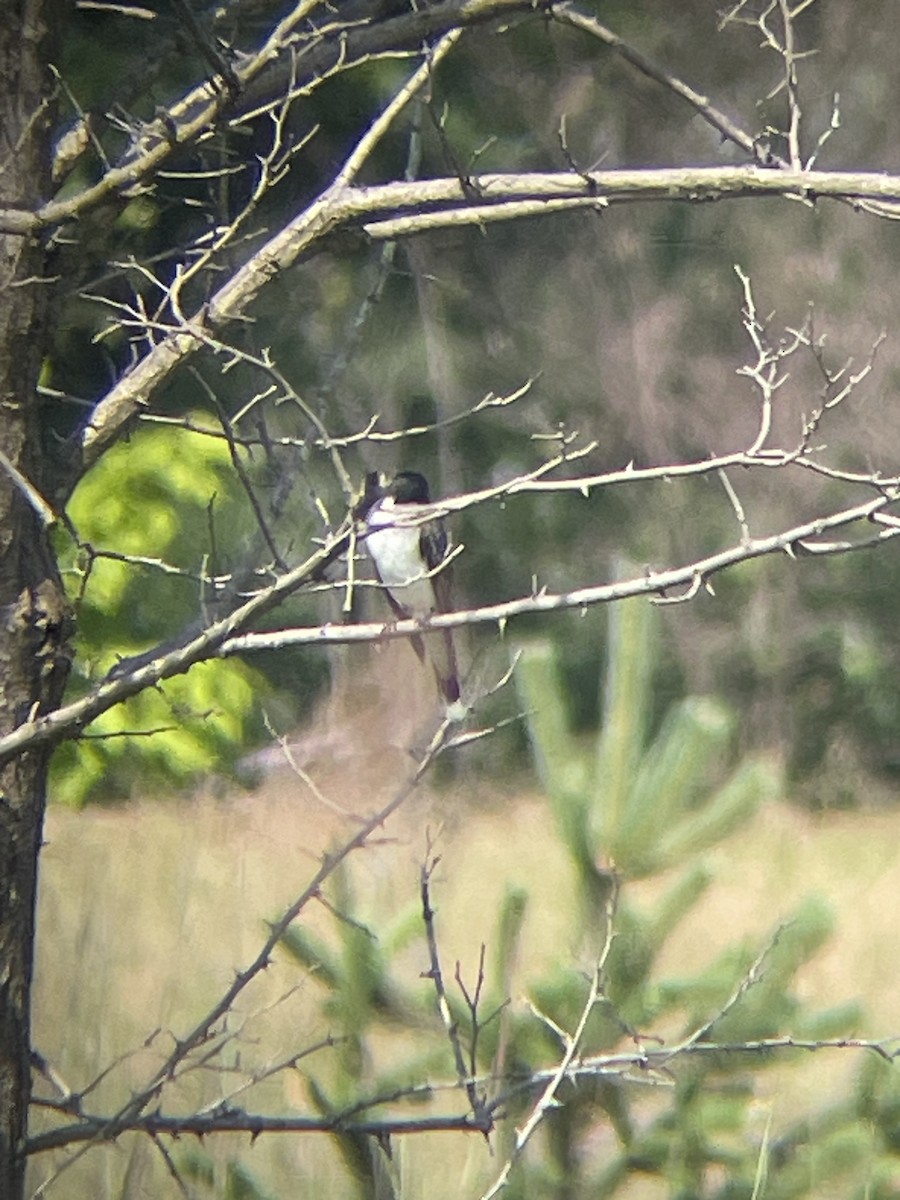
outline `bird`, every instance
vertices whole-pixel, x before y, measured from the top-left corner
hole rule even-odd
[[[420,621],[452,608],[450,576],[445,563],[451,545],[443,519],[427,515],[432,504],[426,477],[415,471],[398,472],[366,511],[365,546],[392,610],[398,619],[409,618]],[[427,635],[427,654],[424,636],[416,634],[409,639],[421,662],[429,657],[449,718],[459,720],[466,710],[462,700],[453,638],[449,628]]]

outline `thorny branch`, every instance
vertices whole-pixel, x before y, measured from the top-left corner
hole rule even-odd
[[[132,415],[144,406],[149,395],[180,361],[185,360],[211,339],[223,325],[242,315],[248,304],[278,272],[318,245],[322,238],[343,223],[333,210],[335,202],[342,196],[354,193],[353,180],[396,119],[430,79],[434,67],[456,42],[459,33],[451,31],[431,52],[360,138],[331,184],[316,201],[262,247],[191,318],[181,315],[175,288],[169,289],[173,310],[178,318],[174,326],[160,326],[147,353],[96,406],[82,436],[82,449],[87,466],[112,442]],[[146,332],[150,325],[141,311],[135,314],[134,323]],[[221,245],[230,238],[229,230],[218,238]]]
[[[222,618],[130,668],[126,665],[113,677],[73,703],[24,724],[0,740],[0,761],[5,761],[32,745],[73,737],[100,714],[143,689],[185,671],[204,659],[299,645],[329,645],[375,641],[421,634],[423,628],[452,628],[472,624],[494,623],[502,633],[509,620],[520,615],[575,609],[641,595],[669,603],[689,600],[720,571],[748,560],[775,553],[822,555],[845,553],[885,543],[900,532],[892,507],[900,497],[900,478],[843,471],[821,463],[810,454],[809,440],[826,410],[844,401],[871,371],[872,358],[856,371],[831,372],[824,361],[822,344],[806,328],[789,336],[790,353],[811,350],[826,381],[824,397],[806,420],[795,448],[781,449],[766,446],[771,427],[771,406],[782,376],[783,346],[773,348],[758,316],[747,276],[740,272],[745,299],[744,322],[757,358],[743,370],[761,394],[760,428],[749,449],[694,462],[638,469],[631,465],[620,471],[559,479],[553,473],[571,465],[595,448],[575,446],[572,435],[558,435],[560,450],[533,471],[493,487],[436,503],[425,517],[451,515],[476,505],[523,496],[533,491],[576,491],[586,496],[595,488],[691,477],[739,466],[754,469],[802,469],[869,490],[869,499],[831,509],[820,516],[764,537],[751,537],[745,520],[737,544],[681,566],[663,569],[649,567],[639,578],[606,584],[593,584],[554,594],[545,588],[501,603],[434,616],[428,623],[406,620],[392,624],[320,625],[259,633],[244,633],[250,620],[271,610],[298,588],[325,583],[326,569],[346,552],[355,528],[350,518],[304,562]],[[868,522],[880,525],[876,533],[827,541],[826,534]]]
[[[192,1054],[216,1035],[216,1027],[232,1010],[237,999],[250,983],[269,966],[274,952],[285,933],[301,913],[320,893],[323,886],[342,862],[367,843],[371,837],[412,795],[445,747],[450,724],[445,720],[438,727],[405,783],[401,785],[389,802],[365,821],[358,830],[335,851],[324,857],[321,865],[295,900],[271,926],[270,931],[258,953],[249,965],[238,974],[209,1011],[203,1015],[186,1035],[177,1039],[173,1049],[151,1079],[114,1115],[82,1131],[82,1136],[70,1137],[68,1130],[56,1131],[48,1143],[39,1137],[31,1143],[31,1152],[72,1141],[87,1141],[87,1145],[65,1163],[65,1167],[72,1165],[89,1146],[116,1137],[122,1130],[150,1119],[149,1132],[166,1132],[163,1128],[152,1125],[155,1118],[146,1118],[145,1109],[159,1098],[167,1083],[176,1077],[182,1067],[189,1063]],[[331,1122],[331,1128],[335,1128],[339,1122]]]
[[[243,55],[234,68],[238,96],[211,79],[198,85],[151,122],[136,129],[132,149],[123,162],[104,171],[99,180],[68,198],[50,201],[35,211],[7,209],[0,211],[0,230],[26,235],[77,218],[101,204],[142,184],[182,149],[204,138],[225,113],[234,125],[313,92],[335,73],[349,70],[382,54],[418,53],[422,45],[455,30],[508,17],[511,13],[549,6],[551,0],[450,0],[387,20],[346,25],[337,19],[321,28],[308,25],[308,18],[324,6],[322,0],[300,0],[269,34],[254,53]],[[88,136],[68,140],[79,155],[91,142]],[[59,173],[72,170],[75,158],[69,157]]]
[[[521,615],[583,608],[639,596],[671,600],[673,590],[686,600],[718,573],[741,562],[776,553],[821,555],[844,553],[885,543],[900,533],[900,525],[884,523],[875,535],[855,540],[822,541],[824,534],[867,521],[883,522],[893,515],[884,511],[897,501],[898,484],[869,480],[880,493],[874,498],[789,528],[768,537],[744,539],[726,549],[675,568],[649,571],[637,578],[554,593],[544,589],[502,603],[437,615],[427,622],[403,621],[290,628],[267,633],[239,633],[254,614],[274,608],[287,593],[319,577],[322,567],[346,545],[347,531],[328,541],[325,548],[230,615],[214,623],[183,644],[105,682],[84,697],[21,726],[0,740],[0,761],[8,760],[31,746],[77,736],[84,727],[114,705],[163,680],[185,672],[197,663],[213,657],[226,657],[291,646],[354,644],[420,635],[425,630],[493,623],[503,632],[509,620]],[[668,472],[657,468],[656,478],[665,478]],[[620,473],[619,481],[630,478],[628,473]]]
[[[222,334],[225,326],[241,317],[273,277],[315,252],[327,236],[342,228],[362,228],[372,240],[396,239],[430,229],[471,226],[581,208],[596,209],[639,199],[694,200],[773,194],[804,198],[831,195],[840,199],[900,201],[900,179],[881,174],[810,171],[793,151],[789,161],[758,155],[756,140],[688,85],[649,60],[572,3],[553,6],[518,0],[453,0],[389,20],[344,24],[338,19],[317,25],[307,22],[320,6],[313,0],[303,0],[278,25],[254,54],[244,55],[235,69],[239,116],[258,78],[272,73],[273,64],[282,64],[290,71],[271,109],[274,133],[271,153],[261,161],[260,181],[244,213],[229,226],[214,232],[213,240],[166,290],[174,321],[152,327],[139,301],[130,322],[152,337],[144,355],[98,403],[79,440],[84,467],[90,466],[177,366]],[[603,42],[632,66],[692,105],[717,130],[759,162],[748,166],[492,175],[392,182],[368,187],[356,186],[358,171],[468,25],[547,7],[551,16]],[[354,63],[393,44],[419,51],[425,43],[424,59],[336,170],[331,184],[227,278],[202,307],[186,314],[180,301],[185,282],[209,265],[217,250],[229,242],[262,193],[283,172],[283,118],[292,99],[320,80],[317,55],[324,46],[337,57],[327,69],[346,70]],[[199,137],[205,123],[235,103],[234,86],[223,87],[214,81],[203,84],[141,134],[140,148],[125,166],[108,170],[97,185],[36,215],[0,213],[0,228],[16,228],[25,220],[55,223],[158,168],[173,148]],[[798,53],[787,46],[787,32],[781,45],[793,80]],[[798,10],[784,5],[786,30]]]
[[[552,4],[547,0],[452,0],[388,20],[344,24],[338,19],[317,28],[306,19],[320,7],[320,0],[302,0],[272,31],[255,53],[244,55],[234,74],[239,94],[212,81],[202,83],[152,123],[142,127],[124,164],[106,169],[98,182],[65,200],[51,201],[35,213],[0,211],[0,228],[25,234],[37,226],[58,224],[81,214],[119,192],[126,191],[162,167],[171,155],[203,136],[222,112],[228,110],[231,123],[239,123],[272,107],[283,106],[310,93],[337,71],[345,71],[384,52],[415,51],[423,44],[471,25],[504,19],[513,13],[547,9],[553,20],[570,25],[601,41],[636,69],[689,103],[724,137],[738,145],[752,160],[759,157],[758,142],[693,88],[654,63],[573,3]],[[800,158],[792,155],[791,163],[767,153],[764,165],[800,169]],[[786,17],[787,28],[793,29],[793,17],[804,5],[800,5]],[[91,143],[89,135],[79,139],[79,153]],[[773,41],[788,62],[795,62],[779,42]],[[270,99],[260,100],[259,84],[263,83]],[[738,19],[741,4],[722,23]],[[758,22],[772,40],[764,15]]]
[[[77,736],[85,726],[102,713],[141,691],[175,675],[181,674],[197,663],[216,656],[225,642],[257,617],[272,610],[300,588],[319,584],[326,580],[328,571],[347,550],[355,534],[354,518],[349,513],[343,523],[327,535],[320,547],[294,568],[219,619],[199,628],[191,628],[175,645],[161,646],[158,651],[139,656],[135,663],[123,662],[97,687],[83,697],[48,714],[28,721],[0,740],[0,762],[12,758],[31,745]],[[571,447],[571,438],[563,438],[562,450],[521,479],[537,479],[584,455],[588,450]],[[500,486],[477,495],[476,499],[503,495],[507,488]],[[414,621],[403,624],[406,635],[422,630]]]
[[[534,380],[530,379],[512,392],[501,395],[489,392],[481,399],[462,411],[426,424],[408,426],[401,429],[382,430],[377,427],[382,415],[376,412],[359,432],[342,435],[330,434],[322,424],[319,434],[312,438],[298,437],[282,434],[272,434],[265,438],[252,434],[233,434],[234,444],[246,449],[257,447],[291,447],[305,450],[310,448],[330,450],[339,450],[369,442],[375,444],[403,441],[457,426],[488,410],[506,408],[524,397],[533,388]],[[141,423],[161,425],[183,429],[188,432],[215,439],[227,439],[222,429],[199,423],[194,417],[175,417],[154,413],[143,413],[140,418]],[[263,370],[269,371],[272,365],[268,360],[244,356],[243,361],[263,363]],[[299,400],[294,391],[285,381],[285,396]],[[312,424],[316,423],[315,414],[302,409]],[[235,416],[231,423],[236,424],[239,418]]]
[[[440,860],[432,856],[430,844],[420,872],[420,895],[429,956],[429,976],[433,982],[437,998],[438,1010],[453,1052],[459,1087],[465,1090],[473,1116],[476,1121],[485,1121],[485,1098],[479,1091],[473,1079],[473,1071],[467,1067],[458,1025],[453,1016],[446,990],[438,946],[430,888],[431,877]]]
[[[459,1086],[454,1083],[436,1083],[373,1097],[365,1104],[354,1106],[354,1112],[328,1117],[271,1117],[227,1105],[188,1116],[165,1116],[160,1111],[122,1120],[79,1112],[76,1122],[33,1136],[28,1143],[28,1153],[33,1155],[69,1145],[113,1139],[124,1132],[158,1133],[176,1137],[192,1134],[199,1137],[224,1132],[243,1132],[255,1136],[267,1133],[325,1133],[340,1132],[380,1137],[423,1132],[490,1132],[497,1118],[514,1095],[549,1087],[559,1075],[557,1068],[532,1072],[527,1079],[511,1080],[480,1121],[471,1112],[442,1116],[366,1120],[354,1115],[360,1110],[406,1099],[416,1101]],[[679,1058],[723,1055],[764,1055],[772,1052],[801,1050],[811,1053],[833,1050],[866,1050],[888,1063],[895,1063],[898,1051],[893,1046],[900,1038],[879,1039],[851,1038],[802,1039],[790,1035],[740,1042],[699,1041],[687,1045],[644,1047],[637,1051],[581,1056],[571,1062],[563,1079],[574,1084],[601,1079],[624,1079],[633,1084],[671,1085],[670,1071]],[[474,1082],[480,1087],[498,1083],[497,1078],[477,1078]],[[63,1105],[42,1104],[46,1107],[67,1111]]]
[[[650,571],[638,578],[555,593],[541,588],[532,595],[474,609],[436,615],[426,622],[404,620],[391,624],[367,624],[286,629],[269,633],[239,635],[223,640],[217,653],[220,657],[288,646],[357,643],[408,636],[432,629],[455,628],[473,624],[495,623],[502,631],[510,619],[529,613],[542,613],[581,608],[638,596],[668,599],[673,589],[690,588],[692,596],[700,583],[739,563],[781,551],[795,557],[804,554],[845,553],[884,542],[900,532],[900,527],[888,525],[870,538],[827,543],[820,540],[827,532],[866,521],[877,521],[884,510],[899,499],[895,486],[885,495],[790,528],[774,535],[742,541],[724,550],[676,568]],[[4,754],[4,741],[0,741],[0,755]]]
[[[900,200],[900,177],[872,174],[825,172],[774,172],[757,167],[713,167],[573,173],[480,176],[472,182],[483,202],[473,205],[458,178],[329,189],[275,235],[217,290],[206,305],[176,326],[160,327],[161,338],[97,405],[83,433],[82,446],[85,467],[90,466],[115,439],[134,414],[146,409],[149,397],[173,371],[242,314],[276,275],[312,254],[326,236],[345,226],[360,226],[372,240],[388,240],[428,230],[463,225],[474,226],[577,208],[602,208],[611,204],[646,199],[726,199],[751,195],[822,196]],[[408,210],[407,215],[387,216],[400,210]]]
[[[592,14],[588,14],[569,2],[552,7],[551,15],[554,20],[573,27],[595,38],[619,55],[633,68],[672,92],[691,106],[724,139],[733,143],[745,152],[751,160],[758,157],[758,143],[755,139],[690,85],[648,58],[603,24]],[[767,161],[764,165],[788,165],[783,162]]]
[[[58,1100],[35,1100],[37,1105],[66,1117],[69,1122],[31,1137],[27,1150],[32,1155],[67,1146],[81,1146],[43,1186],[50,1184],[92,1146],[131,1131],[156,1137],[242,1132],[255,1136],[276,1133],[342,1133],[380,1137],[427,1132],[477,1132],[488,1136],[514,1097],[536,1092],[530,1112],[516,1134],[513,1150],[482,1200],[496,1196],[507,1186],[512,1170],[551,1109],[558,1105],[561,1085],[615,1078],[634,1084],[671,1085],[673,1070],[683,1058],[708,1055],[754,1055],[784,1050],[862,1049],[875,1054],[887,1062],[896,1061],[898,1039],[831,1038],[803,1039],[787,1035],[737,1042],[720,1042],[712,1036],[715,1028],[765,976],[767,961],[782,932],[780,927],[746,970],[718,1009],[678,1042],[668,1043],[632,1034],[640,1043],[634,1051],[585,1054],[583,1044],[588,1021],[598,1004],[608,1004],[604,986],[605,967],[615,936],[616,888],[606,901],[604,933],[580,1015],[571,1034],[539,1011],[531,1009],[561,1042],[562,1053],[555,1067],[529,1071],[525,1076],[497,1074],[482,1076],[468,1069],[443,983],[429,884],[436,862],[429,848],[420,883],[430,965],[429,974],[437,990],[442,1020],[454,1048],[457,1080],[411,1085],[356,1101],[350,1108],[327,1116],[275,1117],[246,1111],[233,1103],[236,1097],[256,1084],[335,1044],[329,1036],[247,1076],[247,1081],[222,1100],[198,1112],[170,1117],[160,1107],[168,1084],[200,1066],[212,1066],[235,1035],[221,1025],[239,995],[256,976],[267,968],[280,938],[313,899],[321,898],[321,888],[335,869],[350,854],[361,847],[410,796],[448,742],[446,722],[437,731],[413,772],[387,805],[371,817],[336,853],[328,855],[303,891],[272,927],[256,958],[235,979],[216,1004],[173,1049],[148,1082],[116,1114],[105,1116],[85,1112],[83,1101],[118,1062],[78,1093],[66,1091]],[[462,1085],[469,1095],[471,1111],[447,1115],[365,1117],[365,1112],[400,1102],[420,1102],[443,1092],[458,1091]],[[477,989],[466,1001],[475,1013],[483,977],[483,952]],[[145,1044],[158,1040],[158,1029]],[[53,1077],[44,1063],[42,1073]]]
[[[229,1109],[191,1116],[170,1116],[154,1113],[135,1118],[124,1117],[118,1118],[90,1117],[80,1122],[35,1136],[28,1144],[29,1155],[77,1144],[92,1146],[104,1141],[113,1141],[123,1133],[131,1132],[178,1137],[193,1135],[199,1138],[218,1133],[246,1133],[255,1138],[266,1133],[338,1133],[383,1137],[408,1134],[447,1132],[474,1132],[486,1134],[494,1127],[489,1119],[480,1119],[468,1113],[448,1116],[426,1116],[409,1118],[347,1119],[341,1117],[275,1117]]]
[[[587,995],[577,1024],[571,1035],[559,1030],[563,1040],[563,1053],[557,1066],[548,1079],[524,1124],[516,1132],[513,1150],[494,1182],[484,1194],[481,1200],[490,1200],[506,1187],[513,1168],[552,1107],[557,1106],[559,1090],[580,1053],[588,1022],[595,1009],[605,998],[605,968],[614,940],[614,922],[618,897],[618,886],[616,880],[607,900],[605,916],[606,924],[605,937],[592,973]]]
[[[759,154],[758,143],[689,86],[658,68],[572,4],[557,5],[550,15],[603,41],[629,63],[691,104],[711,125],[757,160],[755,165],[731,168],[486,175],[359,187],[355,181],[375,146],[458,39],[461,25],[548,5],[501,0],[455,0],[367,30],[338,28],[341,37],[299,31],[320,0],[304,0],[283,20],[258,53],[243,60],[226,87],[207,82],[173,107],[157,127],[146,126],[126,165],[106,168],[99,182],[66,201],[52,202],[36,213],[0,212],[0,228],[23,232],[71,218],[148,177],[178,149],[196,139],[244,93],[228,120],[239,121],[255,84],[275,62],[288,76],[287,87],[272,100],[257,100],[272,116],[274,137],[249,206],[165,292],[174,320],[122,307],[119,322],[146,335],[149,351],[98,405],[83,437],[85,460],[93,461],[175,367],[204,345],[268,371],[282,396],[292,391],[268,358],[235,351],[220,338],[223,326],[242,315],[272,277],[317,249],[326,235],[340,228],[360,227],[375,241],[431,230],[646,199],[720,199],[748,195],[900,199],[900,176],[811,171],[825,133],[804,166],[793,19],[801,7],[777,0],[784,37],[774,45],[783,57],[788,108],[787,161]],[[573,608],[639,595],[665,600],[688,598],[721,569],[766,554],[836,554],[882,543],[900,532],[900,519],[891,509],[900,498],[900,479],[840,471],[811,457],[810,442],[826,411],[845,400],[872,369],[871,359],[858,370],[831,371],[809,321],[774,347],[756,309],[748,277],[738,269],[744,292],[744,325],[757,357],[741,371],[760,394],[760,419],[755,437],[747,449],[698,462],[634,468],[562,479],[545,477],[589,452],[566,442],[550,464],[500,485],[440,502],[433,511],[442,515],[535,492],[574,490],[587,495],[595,488],[719,473],[740,527],[739,543],[675,569],[649,569],[638,579],[551,593],[543,589],[499,604],[435,617],[427,627],[443,628],[488,621],[502,629],[516,615]],[[259,953],[187,1035],[179,1040],[160,1069],[119,1112],[108,1118],[78,1112],[75,1124],[37,1135],[28,1144],[31,1153],[80,1142],[92,1145],[133,1129],[152,1136],[218,1132],[350,1132],[380,1136],[429,1130],[490,1131],[504,1097],[486,1104],[479,1081],[467,1067],[446,998],[428,896],[430,867],[423,868],[422,891],[433,976],[459,1077],[468,1094],[471,1112],[448,1117],[389,1120],[270,1118],[227,1106],[185,1118],[146,1111],[201,1050],[213,1057],[221,1044],[218,1026],[246,986],[266,968],[279,940],[343,859],[363,845],[405,800],[450,740],[446,723],[438,730],[407,784],[321,867],[298,898],[272,927]],[[336,64],[344,68],[397,42],[402,20],[413,53],[426,37],[440,39],[347,157],[329,189],[270,240],[192,316],[181,309],[183,286],[229,243],[266,188],[278,179],[283,164],[281,122],[291,101],[318,86]],[[0,741],[0,762],[40,742],[74,736],[95,717],[129,696],[215,656],[243,654],[275,646],[367,641],[421,633],[421,623],[320,626],[255,635],[243,632],[253,618],[271,609],[298,587],[323,584],[325,570],[346,552],[355,530],[349,517],[301,566],[288,570],[260,513],[257,523],[283,573],[276,583],[181,644],[106,682],[83,699],[22,726]],[[516,1138],[515,1150],[486,1196],[503,1190],[513,1166],[557,1099],[562,1081],[667,1070],[678,1056],[785,1049],[865,1048],[893,1062],[887,1043],[852,1039],[806,1041],[785,1037],[724,1046],[707,1040],[714,1021],[675,1046],[598,1056],[580,1054],[585,1025],[603,995],[603,970],[612,940],[612,912],[580,1020],[571,1035],[559,1029],[564,1049],[558,1065],[520,1084],[540,1094]],[[725,471],[736,466],[749,469],[801,469],[866,488],[869,498],[765,537],[752,537],[743,507]],[[783,362],[802,348],[814,354],[824,380],[823,394],[792,449],[770,447],[776,393],[784,382]],[[352,488],[338,451],[353,442],[407,438],[420,430],[379,431],[372,425],[356,434],[334,439],[309,410],[315,444],[333,453],[348,497]],[[225,438],[240,474],[240,449],[255,443],[222,414],[222,430],[201,432]],[[24,476],[13,481],[49,525],[58,517]],[[871,536],[827,542],[827,533],[868,521],[881,527]],[[738,1002],[763,965],[760,959],[718,1015]],[[486,398],[471,414],[518,397]],[[175,570],[160,561],[146,559],[159,570]]]

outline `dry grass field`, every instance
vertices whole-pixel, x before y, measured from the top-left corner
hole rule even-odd
[[[42,867],[35,1042],[74,1090],[117,1063],[85,1103],[91,1111],[107,1111],[143,1080],[177,1033],[189,1027],[257,951],[270,921],[302,890],[325,850],[352,825],[322,801],[365,813],[382,804],[408,767],[403,753],[386,748],[381,729],[338,740],[333,720],[320,722],[307,739],[302,753],[321,796],[288,769],[274,769],[255,793],[135,802],[106,811],[50,811]],[[776,805],[705,858],[717,881],[666,950],[664,969],[681,974],[710,960],[744,930],[765,936],[803,895],[820,894],[838,914],[838,933],[798,979],[801,992],[823,1006],[861,999],[869,1015],[865,1034],[900,1034],[900,922],[900,810],[813,815]],[[441,792],[427,786],[412,796],[375,841],[352,860],[358,911],[375,931],[418,909],[418,871],[430,835],[442,857],[433,887],[443,959],[473,975],[480,943],[494,937],[500,896],[511,881],[528,889],[531,899],[512,1000],[520,1004],[523,983],[538,969],[563,959],[572,942],[572,882],[546,803],[527,779],[502,791],[464,775]],[[240,1000],[234,1021],[235,1055],[244,1065],[278,1061],[327,1032],[315,983],[282,954]],[[304,1195],[352,1196],[353,1190],[333,1148],[323,1136],[273,1136],[256,1141],[227,1137],[201,1147],[220,1164],[239,1156],[278,1200]],[[92,1151],[66,1170],[46,1190],[47,1197],[100,1200],[179,1196],[158,1152],[144,1140],[124,1138],[114,1147]],[[446,1135],[406,1139],[396,1158],[404,1196],[476,1196],[500,1165],[480,1139]],[[759,1075],[758,1109],[775,1124],[817,1104],[859,1066],[857,1054],[829,1050],[787,1070]],[[288,1070],[238,1101],[251,1108],[309,1111],[301,1073]],[[235,1083],[225,1074],[194,1072],[171,1095],[187,1104],[225,1094]],[[66,1156],[44,1155],[32,1165],[32,1186],[50,1176]],[[407,957],[411,987],[419,986],[425,950],[418,940]],[[312,928],[333,930],[333,916],[316,904],[303,917]],[[187,1138],[171,1147],[176,1162],[193,1150]],[[645,884],[646,899],[662,883]],[[640,885],[629,893],[640,904]]]

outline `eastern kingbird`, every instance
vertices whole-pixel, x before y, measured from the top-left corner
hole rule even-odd
[[[449,569],[441,566],[449,552],[449,539],[443,520],[428,515],[431,506],[428,482],[417,472],[403,471],[398,473],[367,511],[365,544],[391,607],[398,619],[409,618],[420,621],[451,609]],[[450,717],[458,720],[466,709],[460,699],[460,685],[451,630],[443,629],[428,635],[427,652]],[[426,660],[425,638],[415,634],[409,639],[421,662]]]

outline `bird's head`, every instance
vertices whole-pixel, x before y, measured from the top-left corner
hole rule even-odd
[[[424,476],[417,472],[409,471],[401,471],[395,475],[388,489],[388,494],[392,496],[397,503],[404,504],[426,504],[430,502],[430,495],[428,483]]]

